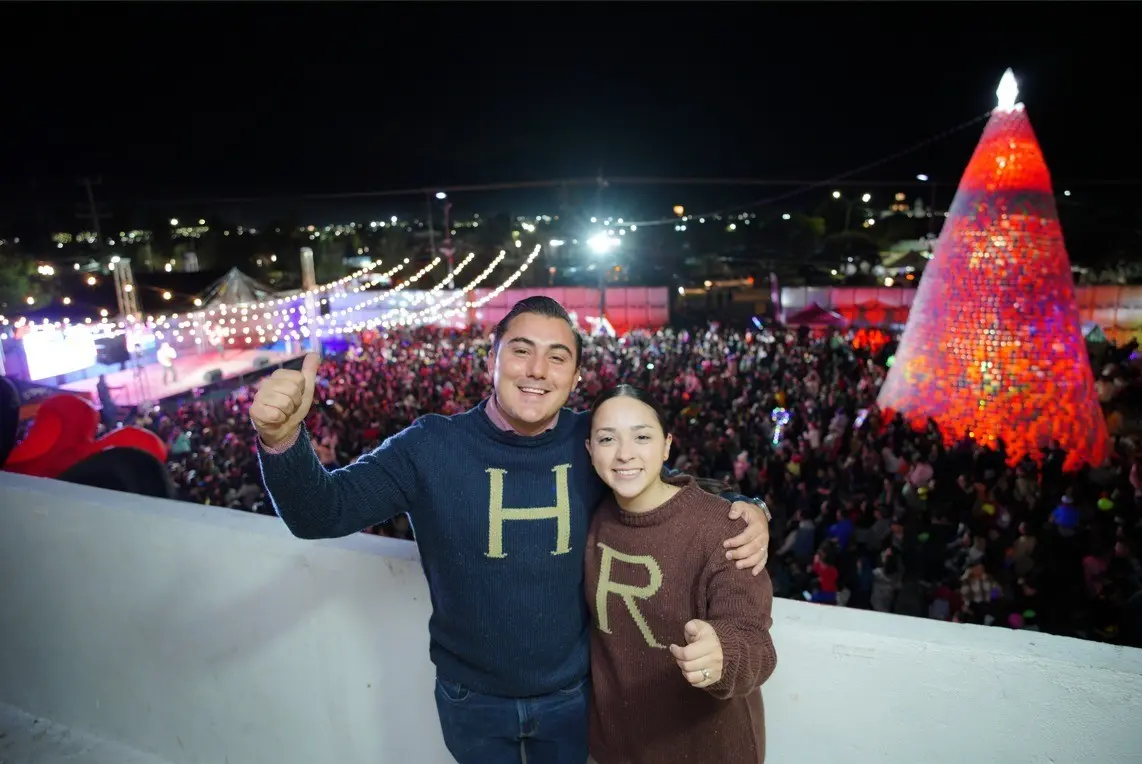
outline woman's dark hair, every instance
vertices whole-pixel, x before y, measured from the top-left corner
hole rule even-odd
[[[602,392],[595,400],[590,409],[593,419],[599,408],[608,401],[617,398],[630,398],[644,404],[653,411],[664,434],[668,433],[667,423],[661,409],[653,398],[647,391],[629,384],[619,384]]]

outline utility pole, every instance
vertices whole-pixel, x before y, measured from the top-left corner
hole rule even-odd
[[[916,177],[919,182],[928,184],[931,192],[930,197],[930,206],[928,210],[928,217],[929,221],[928,230],[928,240],[929,252],[934,252],[936,233],[935,226],[936,202],[937,184],[931,177],[926,174],[918,174]]]
[[[935,228],[936,204],[936,197],[937,187],[934,181],[930,183],[931,187],[931,195],[929,213],[929,232],[930,246],[934,252],[935,240],[937,233]]]
[[[130,261],[126,258],[114,258],[106,266],[112,271],[116,288],[120,316],[125,321],[134,321],[140,314]],[[85,188],[87,199],[86,211],[77,212],[77,218],[88,222],[95,234],[95,248],[97,252],[103,252],[105,241],[100,221],[112,217],[109,213],[101,212],[95,198],[94,186],[101,185],[103,179],[84,177],[78,181]],[[81,204],[81,210],[85,208]]]
[[[606,279],[610,266],[610,259],[608,258],[605,266],[600,265],[599,276],[599,316],[600,322],[605,318],[606,308]],[[602,208],[601,206],[603,189],[609,186],[603,174],[602,168],[600,168],[597,175],[596,208],[596,216],[602,217]]]
[[[446,198],[443,205],[444,215],[444,239],[442,250],[447,259],[448,275],[447,281],[448,289],[454,289],[453,276],[453,263],[454,249],[452,242],[450,225],[450,213],[452,202]]]
[[[98,178],[93,179],[85,177],[79,180],[80,185],[85,187],[87,199],[87,206],[80,205],[81,211],[77,213],[77,218],[88,222],[96,236],[96,250],[101,252],[105,242],[100,224],[100,220],[111,218],[110,213],[100,212],[94,196],[93,186],[101,185],[102,179]]]
[[[130,259],[113,256],[106,266],[111,271],[115,286],[119,315],[126,329],[125,341],[127,352],[132,361],[139,400],[149,399],[149,390],[146,377],[142,367],[143,361],[141,355],[136,349],[136,322],[141,317]],[[95,251],[102,254],[106,243],[100,221],[112,217],[109,213],[101,212],[96,201],[93,187],[101,184],[102,179],[85,177],[78,181],[85,189],[87,199],[86,212],[81,204],[77,217],[90,225],[95,234]]]
[[[429,192],[426,196],[426,206],[428,230],[429,234],[430,252],[430,260],[436,257],[435,235],[433,221],[433,196]]]

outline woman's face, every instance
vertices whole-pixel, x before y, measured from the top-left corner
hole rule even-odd
[[[592,419],[592,430],[587,445],[595,471],[618,497],[630,500],[640,495],[659,480],[662,466],[669,454],[671,438],[665,435],[653,409],[637,400],[629,397],[616,397],[607,401],[598,408]]]

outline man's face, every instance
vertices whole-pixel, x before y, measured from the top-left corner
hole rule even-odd
[[[525,312],[513,319],[502,337],[498,338],[498,350],[489,354],[493,372],[493,383],[498,405],[509,423],[521,434],[534,435],[541,433],[568,399],[577,378],[574,334],[565,320]]]

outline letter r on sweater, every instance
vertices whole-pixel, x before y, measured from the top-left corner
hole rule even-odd
[[[596,591],[596,609],[600,632],[611,634],[607,609],[607,599],[610,592],[619,595],[648,645],[653,648],[666,648],[656,640],[645,618],[639,609],[635,599],[648,599],[656,594],[662,585],[663,578],[660,566],[651,555],[628,555],[611,548],[599,541],[598,546],[602,551],[599,578]],[[650,581],[646,586],[636,586],[614,582],[610,579],[614,560],[633,565],[637,565],[646,568]]]
[[[501,559],[507,556],[503,548],[503,525],[505,521],[530,521],[555,519],[557,523],[556,549],[551,554],[558,555],[570,553],[571,519],[571,507],[568,474],[571,464],[562,464],[551,469],[555,476],[556,500],[555,506],[532,508],[504,508],[504,479],[508,471],[492,467],[486,470],[490,477],[489,496],[489,545],[487,557]]]

